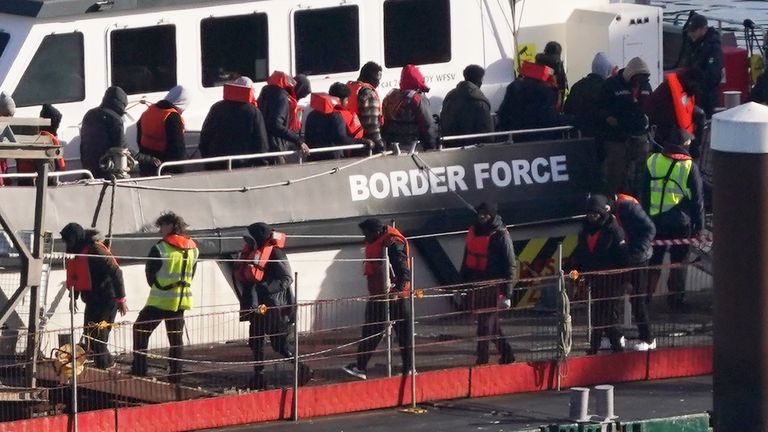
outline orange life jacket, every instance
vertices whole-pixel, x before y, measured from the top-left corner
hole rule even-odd
[[[360,81],[351,81],[346,84],[350,90],[350,95],[348,104],[347,109],[355,114],[359,116],[359,101],[358,97],[360,90],[364,87],[368,88],[372,90],[377,100],[380,100],[379,96],[377,91],[371,84]],[[379,121],[380,125],[384,125],[384,119],[383,114],[379,114]]]
[[[373,260],[365,262],[363,272],[367,279],[369,292],[372,295],[378,295],[387,293],[390,287],[384,287],[382,267],[382,261],[385,248],[391,245],[396,241],[400,241],[405,245],[405,249],[408,260],[407,269],[410,270],[410,253],[409,244],[407,240],[400,231],[390,226],[386,226],[386,232],[381,235],[374,241],[366,245],[365,250],[365,256],[367,260]],[[407,294],[410,290],[410,283],[407,283],[402,294]]]
[[[524,61],[519,73],[520,76],[534,79],[548,83],[552,87],[556,88],[558,87],[554,69],[548,66],[530,62]]]
[[[167,147],[167,139],[165,125],[166,119],[173,113],[178,113],[177,109],[171,108],[163,109],[152,104],[141,116],[141,134],[140,143],[141,148],[152,151],[161,153],[165,151]],[[183,118],[182,119],[182,129],[185,129]]]
[[[67,260],[66,265],[66,285],[76,291],[92,291],[92,284],[89,266],[88,256],[81,256],[89,254],[90,245],[86,245],[74,259]],[[108,254],[113,261],[117,266],[117,262],[109,249],[102,242],[97,242],[95,247],[102,247]]]
[[[36,172],[36,166],[34,160],[24,159],[16,159],[16,168],[18,173],[32,173]],[[56,170],[60,171],[64,171],[66,167],[65,161],[63,157],[55,160],[55,166]],[[57,137],[51,133],[47,131],[40,131],[39,135],[45,135],[50,137],[54,145],[59,146],[59,141]]]
[[[334,111],[334,107],[340,104],[339,98],[331,96],[326,93],[312,93],[310,100],[310,107],[314,110],[319,112],[323,114],[330,114]]]
[[[267,79],[267,85],[271,85],[276,86],[285,90],[288,92],[288,98],[290,106],[288,129],[298,133],[301,129],[301,122],[298,114],[300,109],[298,105],[298,101],[295,94],[296,80],[289,75],[280,71],[276,71]]]
[[[613,215],[620,227],[624,229],[623,223],[620,218],[618,211],[616,211],[620,202],[627,201],[633,202],[639,205],[639,201],[634,197],[630,195],[618,193],[616,196]]]
[[[695,107],[695,95],[687,95],[684,91],[682,86],[676,73],[668,73],[666,77],[672,97],[675,115],[678,126],[692,134],[694,133],[693,115]],[[687,97],[686,105],[683,102],[683,97]]]
[[[264,279],[265,268],[275,247],[279,248],[283,248],[285,244],[286,235],[278,232],[273,232],[271,237],[260,249],[254,249],[250,243],[246,243],[242,249],[239,256],[239,260],[246,260],[247,262],[241,261],[236,263],[235,268],[235,277],[239,282],[250,283],[260,282]]]
[[[323,114],[330,114],[337,111],[342,117],[345,123],[347,135],[354,138],[358,139],[363,137],[363,129],[358,117],[355,113],[349,110],[349,107],[344,107],[340,105],[339,98],[331,96],[326,93],[312,93],[310,101],[311,108]]]
[[[223,87],[223,99],[225,100],[245,103],[249,103],[255,106],[258,106],[255,96],[254,91],[252,87],[231,83],[226,83]]]
[[[486,235],[475,235],[475,226],[471,226],[468,231],[467,235],[466,246],[465,265],[467,269],[478,271],[485,271],[487,267],[489,244],[492,232],[490,232]]]

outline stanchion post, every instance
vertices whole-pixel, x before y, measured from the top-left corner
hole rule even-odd
[[[294,277],[294,305],[292,306],[294,310],[294,325],[293,329],[294,345],[294,359],[293,363],[294,368],[293,397],[293,409],[292,418],[295,423],[299,420],[298,411],[299,374],[299,319],[298,296],[298,272],[295,272]]]
[[[383,272],[384,287],[386,294],[384,299],[385,303],[385,321],[386,319],[385,335],[387,351],[387,376],[392,377],[392,329],[390,299],[391,288],[390,267],[390,263],[387,248],[385,247],[382,252],[383,260],[382,270]]]
[[[416,373],[415,358],[416,360],[415,351],[415,288],[414,283],[415,279],[414,258],[411,256],[410,268],[410,280],[411,288],[409,293],[410,311],[410,320],[409,324],[410,336],[410,364],[411,386],[411,406],[416,409]]]
[[[587,307],[588,305],[587,312],[587,341],[591,346],[592,338],[592,332],[593,328],[592,323],[592,298],[591,285],[586,280],[587,298]]]
[[[72,399],[71,404],[71,409],[73,432],[78,432],[78,419],[77,415],[78,411],[77,396],[77,349],[75,341],[75,325],[74,321],[75,309],[75,298],[74,293],[71,288],[69,291],[70,303],[69,307],[70,311],[70,356],[72,364],[71,389],[71,395]],[[66,256],[64,259],[64,265],[66,268]]]
[[[564,290],[563,269],[562,263],[563,257],[563,243],[559,241],[557,249],[557,263],[558,285],[558,296],[561,300]],[[561,342],[562,333],[558,332],[558,359],[556,365],[556,388],[558,392],[561,391],[561,363],[564,359],[564,349]],[[564,314],[560,313],[559,315],[561,322],[559,323],[561,330],[566,325],[561,321],[565,319]]]

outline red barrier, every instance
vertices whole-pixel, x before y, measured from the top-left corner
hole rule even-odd
[[[80,431],[117,431],[168,432],[211,428],[285,419],[291,418],[292,390],[273,390],[263,392],[83,413],[78,416]],[[566,387],[712,374],[712,347],[704,347],[672,348],[646,352],[632,352],[575,358],[562,367],[561,387]],[[556,368],[554,362],[544,362],[448,369],[417,374],[417,402],[550,390],[556,387]],[[299,394],[299,417],[304,418],[400,406],[411,403],[410,377],[386,378],[302,388]],[[0,423],[0,432],[67,431],[68,416],[56,416],[37,419]]]

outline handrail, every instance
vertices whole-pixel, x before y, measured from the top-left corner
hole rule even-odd
[[[227,170],[232,170],[232,161],[239,160],[247,160],[267,158],[292,155],[296,151],[283,151],[281,152],[272,152],[241,155],[221,156],[206,158],[164,162],[158,167],[158,176],[162,176],[162,171],[164,167],[178,166],[195,165],[212,162],[227,162]]]
[[[575,126],[567,125],[565,126],[560,126],[535,129],[526,129],[506,131],[473,134],[459,135],[445,136],[440,138],[441,141],[453,141],[467,139],[481,138],[490,137],[509,136],[510,138],[515,135],[521,135],[535,133],[549,132],[568,131],[574,129]]]
[[[90,170],[84,169],[75,169],[77,170],[57,171],[48,173],[48,177],[54,177],[56,178],[64,176],[73,175],[85,175],[88,180],[92,180],[95,179],[93,175]],[[4,174],[0,174],[0,178],[37,178],[37,173],[6,173]]]
[[[350,144],[346,145],[328,147],[310,148],[309,150],[309,154],[315,154],[332,152],[339,151],[350,150],[354,150],[361,149],[367,146],[363,144]],[[299,163],[303,163],[304,159],[303,155],[300,155]]]

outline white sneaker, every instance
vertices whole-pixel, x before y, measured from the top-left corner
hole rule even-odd
[[[619,340],[619,344],[621,348],[625,348],[626,344],[626,338],[623,336],[621,336]]]
[[[642,351],[655,350],[657,346],[656,340],[654,338],[651,343],[645,342],[647,341],[642,341],[636,344],[635,343],[634,350],[637,351]]]
[[[366,380],[367,376],[366,371],[361,370],[354,364],[350,364],[346,366],[341,369],[350,375],[351,375],[362,380]]]

